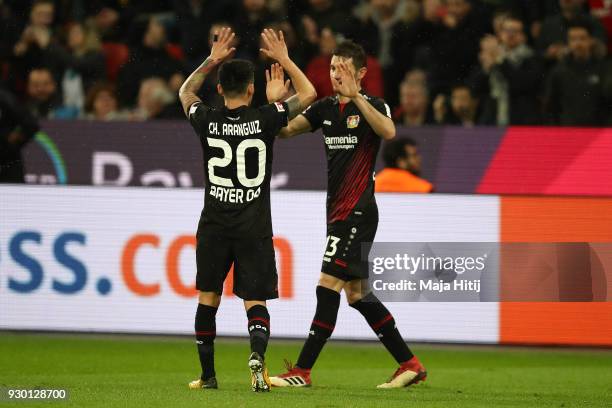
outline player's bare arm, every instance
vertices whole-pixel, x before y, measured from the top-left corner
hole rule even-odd
[[[304,116],[297,114],[300,110],[298,106],[291,106],[300,103],[298,98],[293,97],[287,98],[287,96],[290,92],[290,80],[284,80],[284,71],[281,65],[276,63],[271,66],[270,70],[266,70],[266,78],[267,82],[266,91],[267,99],[269,103],[280,101],[287,99],[287,104],[290,105],[290,110],[294,113],[295,117],[290,116],[290,120],[287,126],[280,131],[278,138],[287,138],[310,131],[311,127],[309,122]]]
[[[289,138],[305,133],[310,132],[312,129],[311,125],[304,115],[299,114],[295,118],[289,121],[288,126],[282,128],[278,136],[280,138]]]
[[[279,63],[283,70],[280,74],[287,72],[295,89],[296,93],[285,101],[289,109],[289,119],[295,118],[303,109],[311,104],[316,98],[316,91],[314,87],[303,72],[299,68],[289,57],[288,51],[282,31],[276,32],[270,29],[265,29],[261,35],[265,46],[260,50],[268,57],[275,60]],[[278,69],[275,75],[279,75]]]
[[[333,77],[330,79],[334,82],[334,87],[340,95],[351,100],[361,112],[369,124],[377,135],[386,140],[394,139],[396,133],[395,126],[391,118],[383,114],[379,111],[359,92],[359,88],[354,76],[349,69],[345,61],[340,61],[336,67],[340,73],[340,81]]]
[[[179,97],[184,111],[187,117],[190,107],[195,103],[201,101],[197,94],[203,83],[207,75],[216,67],[233,53],[235,49],[230,46],[235,35],[229,27],[225,27],[215,34],[216,39],[214,40],[210,55],[205,60],[185,81],[182,85],[179,91]]]

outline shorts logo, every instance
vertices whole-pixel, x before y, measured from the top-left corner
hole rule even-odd
[[[347,128],[351,129],[352,128],[356,128],[359,124],[360,116],[358,115],[352,115],[347,118]]]
[[[274,103],[278,112],[284,112],[285,110],[285,109],[282,103],[276,102]]]

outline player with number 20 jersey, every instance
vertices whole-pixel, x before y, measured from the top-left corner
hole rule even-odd
[[[250,370],[252,391],[269,391],[271,386],[264,359],[270,333],[270,318],[265,301],[278,297],[276,268],[273,244],[270,208],[270,184],[274,138],[288,121],[314,100],[317,94],[307,78],[290,59],[282,33],[266,29],[262,34],[264,54],[277,61],[267,73],[266,95],[273,100],[281,99],[289,92],[289,82],[284,82],[284,69],[289,75],[297,92],[284,102],[278,102],[257,108],[250,107],[254,91],[254,66],[246,60],[230,60],[219,66],[217,91],[224,97],[224,108],[214,109],[203,104],[197,94],[207,74],[232,54],[234,35],[229,28],[223,28],[214,38],[210,56],[187,78],[179,93],[183,108],[202,144],[205,172],[205,203],[197,230],[196,262],[197,266],[196,285],[199,293],[195,324],[196,343],[202,371],[200,377],[188,384],[190,389],[214,389],[218,387],[214,364],[214,341],[216,334],[216,313],[220,304],[224,281],[233,264],[234,270],[234,293],[244,300],[251,348],[248,364]]]

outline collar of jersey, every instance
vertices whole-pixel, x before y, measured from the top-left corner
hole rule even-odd
[[[240,112],[248,108],[248,106],[246,105],[242,105],[238,107],[233,109],[228,109],[224,104],[223,109],[223,111],[229,113],[235,113]]]

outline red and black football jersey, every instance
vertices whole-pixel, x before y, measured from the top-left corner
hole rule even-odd
[[[272,235],[272,229],[270,203],[270,182],[272,170],[273,146],[276,135],[288,122],[288,108],[286,103],[275,103],[256,108],[244,106],[231,110],[224,107],[220,109],[213,109],[201,103],[196,103],[189,109],[189,120],[199,136],[203,151],[205,178],[205,203],[199,226],[211,229],[229,237],[264,237]]]
[[[328,164],[327,224],[346,219],[352,211],[366,208],[374,203],[374,170],[375,162],[381,143],[381,138],[377,135],[354,103],[350,102],[345,105],[340,104],[337,96],[322,99],[314,103],[302,113],[311,125],[313,131],[322,128]],[[361,93],[378,111],[391,118],[390,107],[381,99]]]

